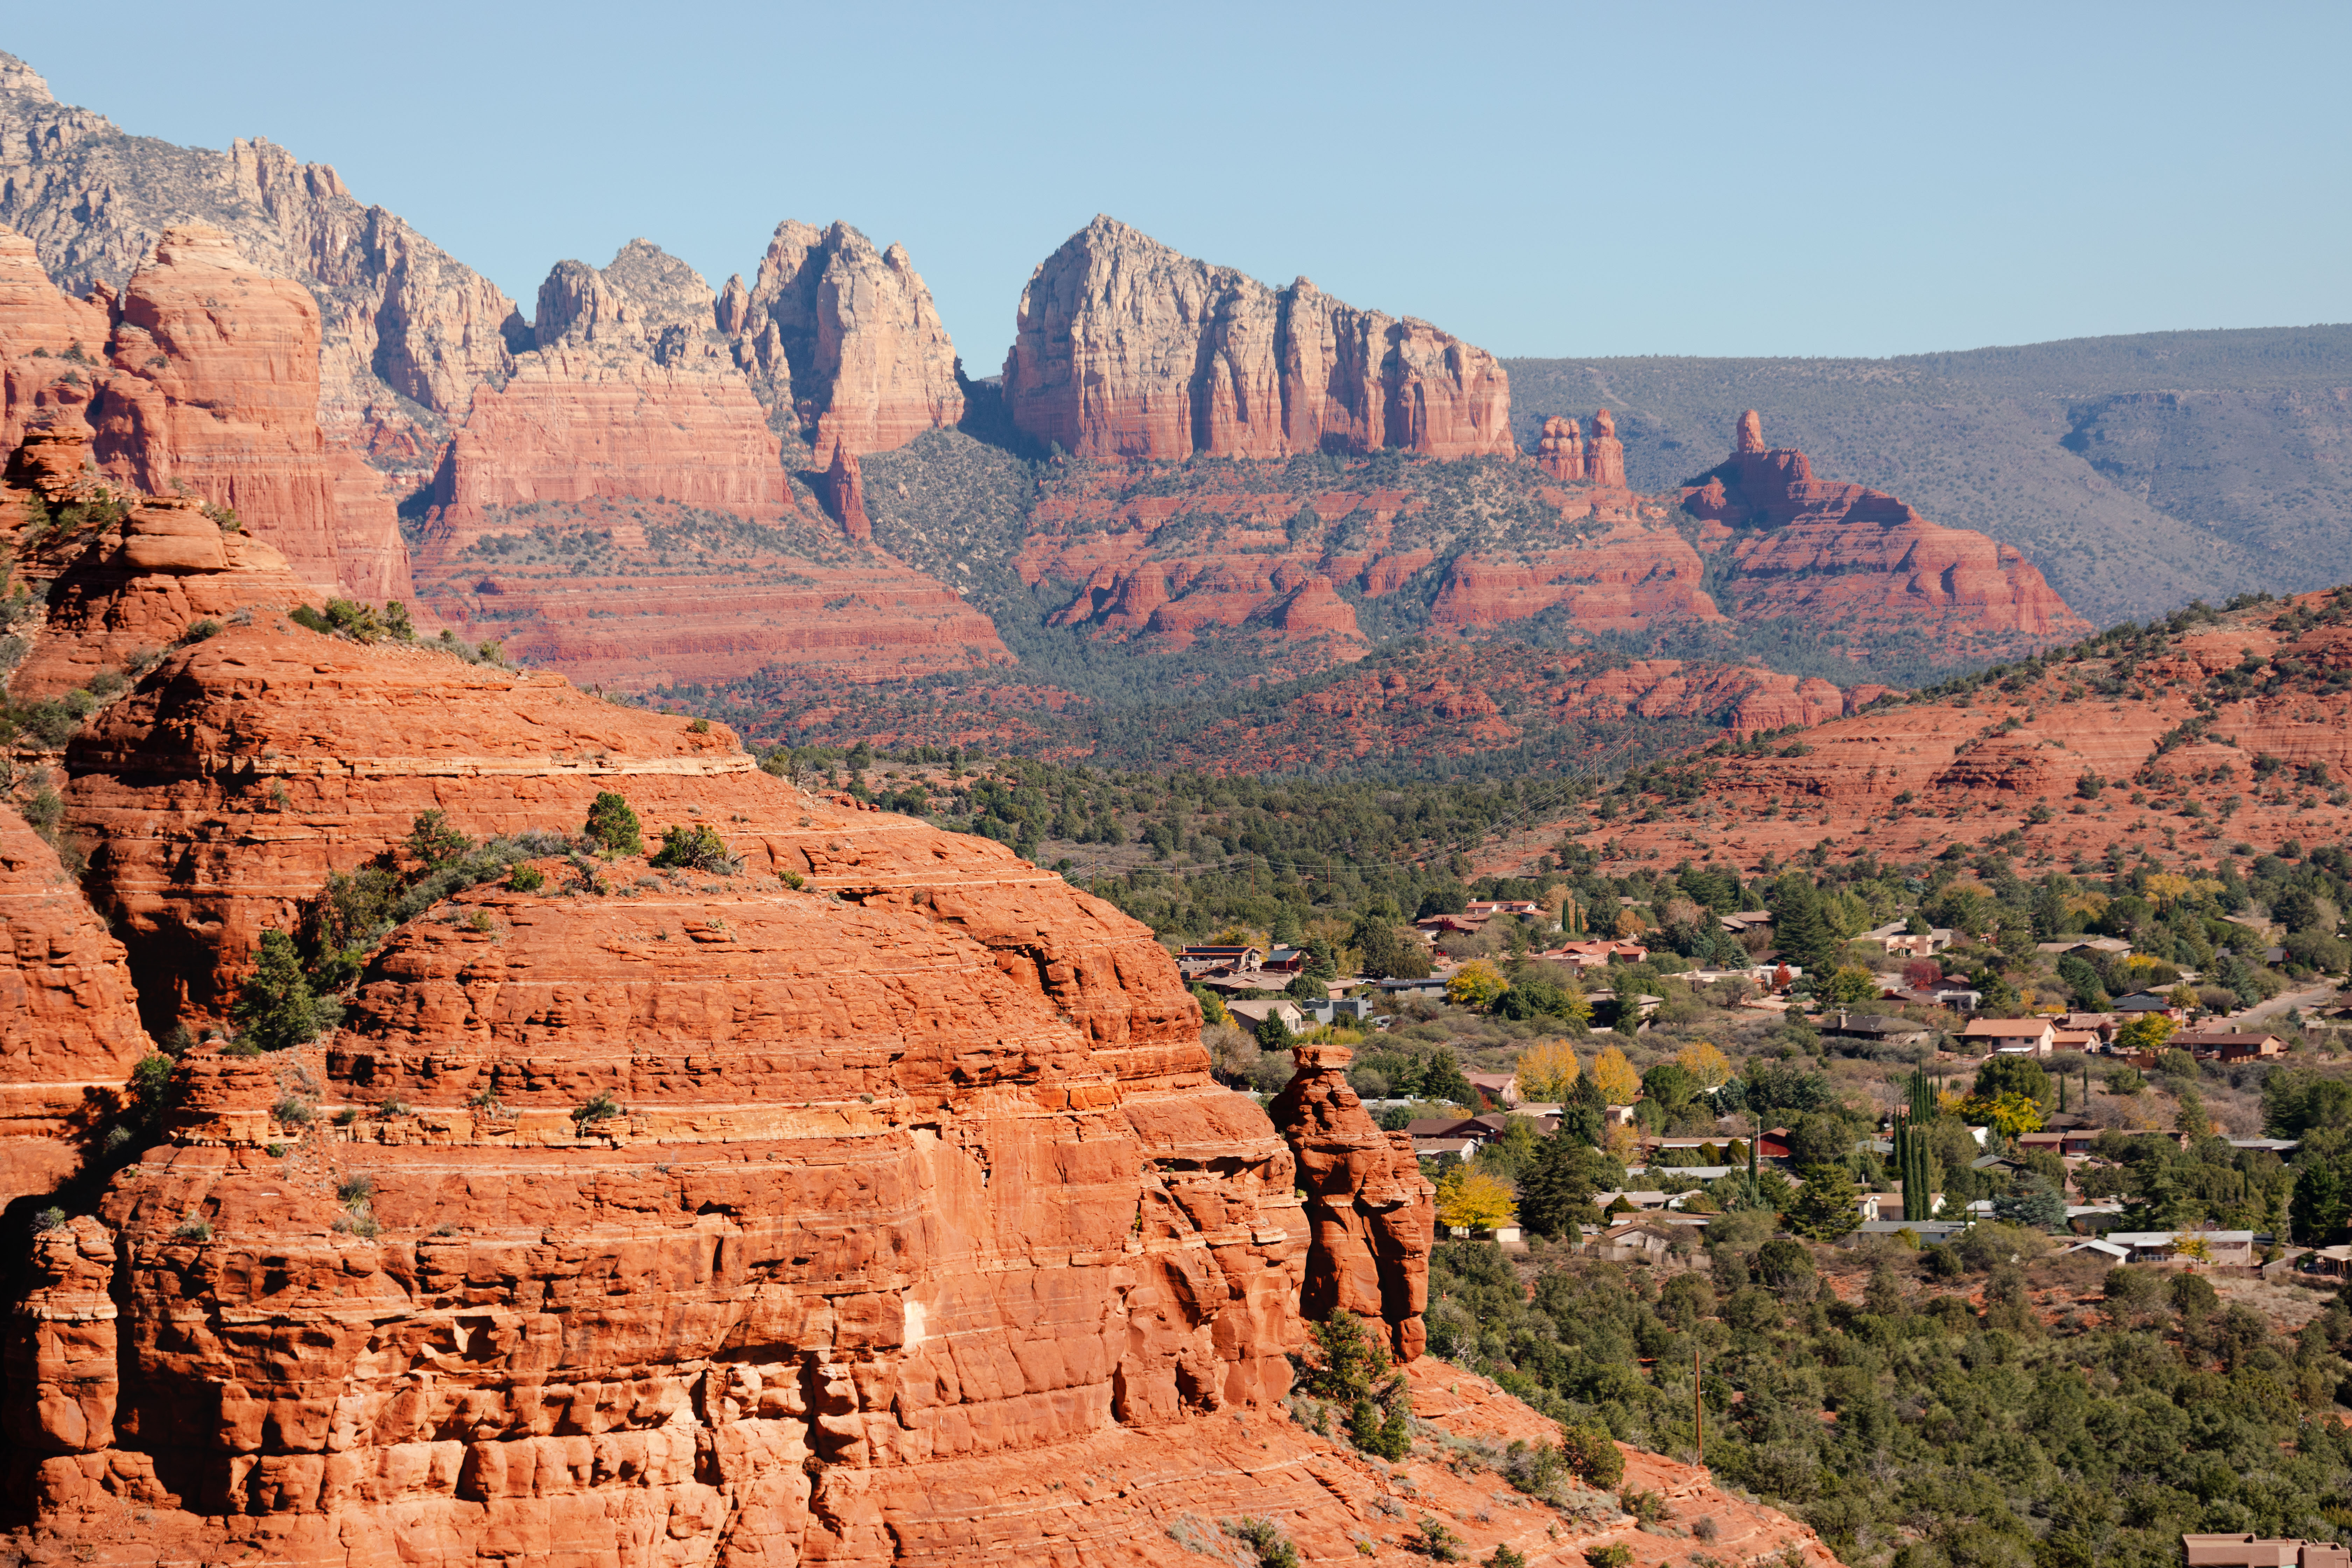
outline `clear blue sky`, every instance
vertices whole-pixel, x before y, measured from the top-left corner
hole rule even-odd
[[[997,369],[1034,265],[1100,209],[1188,251],[1279,284],[1302,272],[1352,303],[1424,317],[1501,354],[1884,354],[2162,329],[2352,320],[2352,117],[2345,111],[2352,6],[2331,5],[1090,5],[195,6],[136,0],[96,10],[27,6],[0,34],[66,100],[102,110],[131,132],[213,147],[257,134],[336,166],[360,198],[387,205],[524,302],[556,259],[605,261],[631,237],[649,237],[712,279],[752,270],[778,218],[842,219],[911,250],[972,374]]]

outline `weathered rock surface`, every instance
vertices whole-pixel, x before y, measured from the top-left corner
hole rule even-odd
[[[71,294],[100,286],[121,292],[172,226],[197,222],[226,233],[240,257],[275,277],[298,279],[313,298],[321,336],[313,380],[320,389],[320,416],[332,446],[367,457],[391,483],[406,489],[429,475],[451,419],[462,416],[474,386],[511,372],[508,333],[522,328],[512,300],[383,208],[357,202],[329,165],[302,163],[268,141],[235,141],[226,153],[127,135],[96,112],[58,104],[31,68],[11,57],[0,61],[0,221],[33,240],[47,275]]]
[[[1395,1354],[1409,1362],[1424,1350],[1428,1258],[1433,1237],[1434,1188],[1422,1173],[1408,1134],[1381,1131],[1345,1078],[1353,1049],[1324,1044],[1297,1047],[1297,1073],[1266,1110],[1293,1152],[1310,1237],[1301,1303],[1303,1316],[1317,1321],[1340,1310],[1387,1324]]]
[[[1613,417],[1609,409],[1601,408],[1593,415],[1593,431],[1586,461],[1586,472],[1589,481],[1602,488],[1623,489],[1626,485],[1623,446],[1616,437]]]
[[[788,481],[779,439],[721,325],[751,310],[736,284],[720,301],[690,268],[638,239],[602,269],[565,261],[541,289],[534,347],[503,387],[481,387],[443,463],[416,568],[425,603],[470,638],[503,640],[509,652],[583,680],[633,686],[736,679],[772,664],[790,664],[863,682],[1012,660],[992,625],[942,584],[876,549],[838,550],[843,534],[860,546],[871,536],[859,504],[837,511],[837,530]],[[838,441],[842,469],[825,483],[836,508],[856,497],[855,442]]]
[[[1741,417],[1731,458],[1684,489],[1684,509],[1699,522],[1697,547],[1720,560],[1719,570],[1735,576],[1741,619],[1798,616],[1849,635],[1900,631],[1938,638],[1958,653],[2006,637],[2044,644],[2090,630],[2017,550],[1969,531],[1937,526],[1895,497],[1855,485],[1816,481],[1803,452],[1764,448],[1759,418],[1753,409]]]
[[[1581,431],[1576,420],[1555,416],[1547,419],[1541,430],[1538,452],[1538,463],[1554,477],[1567,482],[1582,482],[1585,477]]]
[[[360,599],[414,598],[394,509],[361,474],[357,458],[328,446],[320,426],[320,314],[301,285],[256,268],[220,230],[185,225],[164,231],[152,258],[105,309],[42,289],[23,237],[0,232],[0,352],[7,355],[0,432],[16,443],[37,426],[92,426],[89,455],[99,473],[120,488],[152,494],[184,493],[236,511],[309,583]],[[106,335],[84,342],[103,319]]]
[[[1098,216],[1038,267],[1023,295],[1016,339],[1005,363],[1004,394],[1015,425],[1032,438],[1082,457],[1175,459],[1199,455],[1266,458],[1315,451],[1361,453],[1391,447],[1444,457],[1511,454],[1507,376],[1494,357],[1418,321],[1359,310],[1323,295],[1305,278],[1278,292],[1234,270],[1192,259],[1107,216]]]
[[[718,304],[718,325],[779,428],[791,428],[814,448],[813,467],[826,468],[840,447],[855,456],[898,447],[927,429],[952,427],[962,416],[964,401],[952,345],[924,283],[901,245],[878,253],[862,233],[840,221],[822,231],[794,219],[779,224],[751,288],[731,278]]]
[[[123,945],[111,935],[55,853],[14,810],[0,805],[0,927],[7,935],[0,958],[0,1204],[50,1192],[82,1166],[110,1117],[120,1108],[132,1066],[155,1048],[140,1022]]]

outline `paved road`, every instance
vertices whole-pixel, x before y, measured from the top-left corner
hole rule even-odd
[[[2304,991],[2284,994],[2231,1016],[2228,1022],[2241,1029],[2264,1021],[2301,1006],[2315,1005],[2334,998],[2338,988],[2332,983]]]

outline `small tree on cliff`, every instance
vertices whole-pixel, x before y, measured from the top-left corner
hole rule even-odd
[[[331,999],[313,996],[292,937],[283,931],[270,929],[262,934],[256,971],[243,983],[240,996],[230,1011],[234,1018],[247,1026],[247,1037],[265,1049],[280,1049],[310,1040],[341,1019],[341,1007]]]
[[[640,820],[625,796],[614,791],[601,791],[592,804],[585,824],[585,834],[605,850],[616,854],[635,855],[643,853]]]

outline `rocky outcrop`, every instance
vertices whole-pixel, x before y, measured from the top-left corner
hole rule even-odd
[[[1689,542],[1675,531],[1647,519],[1625,521],[1553,549],[1490,550],[1458,556],[1451,563],[1431,608],[1432,625],[1454,631],[1484,630],[1550,614],[1582,630],[1634,632],[1674,620],[1720,624],[1725,618],[1705,589],[1705,563]]]
[[[953,346],[905,248],[896,243],[879,254],[862,233],[840,221],[822,231],[793,219],[779,224],[751,288],[733,277],[719,299],[718,325],[779,427],[793,429],[814,448],[813,467],[828,468],[837,448],[856,456],[900,447],[927,429],[951,427],[961,418],[964,401]]]
[[[8,679],[9,692],[21,701],[54,696],[76,688],[88,689],[101,671],[123,672],[177,641],[198,621],[222,622],[260,611],[283,611],[318,597],[314,589],[293,575],[282,554],[247,533],[225,530],[200,502],[152,497],[140,499],[119,522],[73,543],[75,550],[47,573],[49,614],[26,659]]]
[[[112,936],[52,849],[14,810],[0,805],[0,926],[8,938],[0,953],[0,1204],[51,1192],[80,1168],[121,1102],[132,1066],[155,1049],[139,1019],[123,944]]]
[[[0,233],[0,351],[8,354],[0,433],[20,440],[37,426],[95,430],[88,449],[95,471],[121,488],[149,494],[184,494],[236,512],[285,557],[297,575],[322,590],[373,601],[415,597],[394,507],[361,475],[358,458],[327,446],[320,423],[320,314],[309,292],[292,280],[266,274],[244,258],[222,232],[195,225],[169,228],[120,297],[100,305],[69,300],[36,279],[23,237]],[[84,342],[103,320],[106,335]]]
[[[1937,526],[1893,496],[1855,485],[1817,481],[1802,451],[1765,447],[1759,416],[1751,409],[1740,419],[1730,459],[1683,489],[1683,508],[1700,523],[1698,548],[1717,558],[1717,570],[1728,583],[1742,620],[1799,616],[1853,637],[1880,631],[1938,636],[1956,658],[1978,647],[1998,648],[2004,638],[2038,647],[2089,629],[2017,550],[1973,531]]]
[[[1592,421],[1593,431],[1586,461],[1587,478],[1595,486],[1622,489],[1626,485],[1622,443],[1616,437],[1613,416],[1607,408],[1596,410]]]
[[[327,164],[303,164],[268,141],[236,141],[225,153],[127,135],[98,113],[57,103],[39,76],[9,56],[0,62],[0,220],[33,241],[47,276],[73,294],[101,286],[120,293],[171,227],[196,222],[224,233],[239,257],[270,275],[298,280],[312,298],[319,319],[319,416],[332,447],[365,457],[382,476],[371,488],[413,485],[429,474],[451,420],[462,415],[474,386],[511,372],[508,335],[522,329],[512,301],[383,208],[360,204]]]
[[[1297,452],[1361,453],[1390,447],[1445,457],[1510,454],[1507,376],[1494,357],[1421,321],[1360,310],[1323,295],[1305,278],[1278,292],[1234,270],[1192,259],[1107,216],[1098,216],[1039,266],[1024,291],[1003,383],[1013,423],[1031,438],[1086,458],[1181,459],[1194,455],[1276,458]]]
[[[1538,441],[1538,460],[1546,472],[1565,482],[1583,482],[1585,475],[1581,431],[1576,420],[1556,416],[1546,419]]]
[[[1397,1355],[1410,1362],[1424,1349],[1428,1257],[1433,1242],[1434,1187],[1421,1174],[1409,1134],[1382,1132],[1345,1079],[1353,1052],[1349,1047],[1310,1044],[1296,1047],[1297,1074],[1267,1109],[1295,1157],[1310,1237],[1300,1310],[1308,1320],[1320,1321],[1339,1310],[1386,1323]]]
[[[850,541],[863,542],[871,539],[872,526],[865,509],[862,478],[857,458],[845,443],[835,443],[824,483],[827,508]]]

